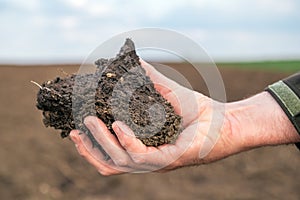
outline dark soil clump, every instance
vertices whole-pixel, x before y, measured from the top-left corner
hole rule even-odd
[[[43,121],[46,126],[50,126],[61,130],[61,137],[67,137],[72,129],[78,129],[87,134],[95,146],[101,148],[92,135],[83,124],[83,119],[87,116],[92,115],[96,116],[102,120],[113,134],[112,123],[117,120],[122,121],[128,125],[134,132],[136,136],[147,146],[157,146],[168,143],[173,143],[181,131],[181,117],[175,113],[171,104],[167,101],[156,91],[152,82],[143,69],[136,54],[133,42],[128,38],[117,56],[112,59],[100,59],[95,62],[96,68],[96,72],[92,74],[76,75],[70,75],[64,78],[57,77],[55,80],[44,82],[37,96],[37,108],[43,111]]]

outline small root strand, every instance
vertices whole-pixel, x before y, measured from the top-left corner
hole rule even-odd
[[[39,84],[36,82],[31,80],[30,82],[34,84],[40,88],[41,89],[43,89],[43,87]]]
[[[47,91],[51,91],[52,90],[46,87],[43,87],[39,84],[36,82],[31,80],[30,82],[39,87],[41,90],[46,89]],[[60,94],[59,96],[61,96]]]

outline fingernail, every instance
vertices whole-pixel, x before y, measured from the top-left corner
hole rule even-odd
[[[84,124],[87,124],[85,125],[90,124],[93,122],[93,118],[95,117],[89,116],[88,116],[84,118]]]
[[[97,122],[96,122],[94,117],[88,116],[90,117],[86,117],[84,120],[84,123],[86,126],[92,133],[96,131],[97,129]]]
[[[134,135],[131,129],[126,125],[122,122],[119,122],[119,121],[114,124],[116,124],[116,128],[118,129],[125,134],[127,134],[129,136],[134,136]]]
[[[75,143],[78,143],[78,139],[76,135],[73,133],[71,133],[70,136],[71,140]]]

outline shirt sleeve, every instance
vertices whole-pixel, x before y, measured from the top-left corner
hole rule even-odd
[[[273,97],[275,99],[286,114],[300,135],[300,72],[297,73],[287,78],[277,82],[267,87],[266,89]],[[300,143],[295,144],[298,148],[300,151]]]

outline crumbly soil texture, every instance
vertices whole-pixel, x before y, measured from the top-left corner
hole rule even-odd
[[[89,136],[94,146],[97,146],[101,151],[102,149],[93,136],[85,126],[83,122],[85,117],[91,115],[96,116],[104,122],[113,135],[115,134],[112,125],[114,121],[122,121],[130,127],[138,138],[147,146],[156,146],[174,142],[182,130],[182,117],[176,114],[172,105],[155,90],[153,83],[142,68],[135,50],[134,44],[131,39],[126,39],[125,43],[115,58],[107,59],[101,58],[95,62],[96,69],[95,73],[72,75],[63,78],[58,77],[51,81],[47,81],[42,84],[37,96],[37,108],[43,111],[43,121],[45,125],[61,130],[61,137],[67,137],[72,129],[78,129]]]

